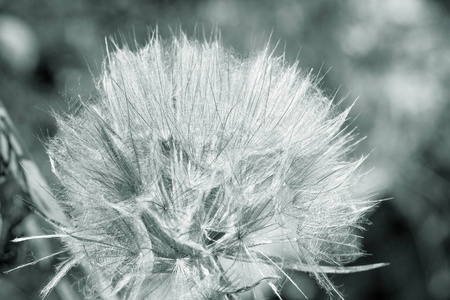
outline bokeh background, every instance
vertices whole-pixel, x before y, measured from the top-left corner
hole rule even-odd
[[[444,0],[296,0],[187,0],[100,0],[96,1],[30,0],[0,0],[0,97],[39,167],[50,183],[55,184],[43,143],[56,133],[56,128],[50,110],[60,113],[67,111],[70,99],[95,97],[94,79],[98,76],[105,53],[105,37],[121,37],[144,45],[150,30],[157,25],[163,38],[168,38],[181,27],[188,36],[202,36],[203,28],[207,34],[216,24],[220,29],[224,45],[243,57],[264,47],[268,41],[273,45],[279,42],[276,53],[282,54],[284,50],[289,61],[299,60],[301,68],[323,77],[322,87],[336,102],[343,99],[342,110],[357,101],[351,113],[351,126],[356,126],[360,137],[367,137],[358,146],[355,155],[371,153],[364,167],[370,170],[366,186],[378,190],[377,199],[387,199],[368,217],[372,223],[363,234],[363,246],[369,255],[358,260],[356,265],[389,261],[390,266],[370,272],[331,276],[348,299],[421,299],[442,300],[450,298],[450,3]],[[0,299],[39,299],[39,291],[52,276],[57,259],[0,276]],[[26,217],[31,213],[25,208],[9,212],[4,202],[17,192],[17,188],[7,182],[0,185],[2,224],[2,237],[27,234],[33,227],[42,225],[38,219]],[[12,244],[3,239],[0,243],[0,271],[6,270],[29,261],[41,250],[32,243]],[[293,276],[310,300],[327,299],[326,294],[306,275],[294,272]],[[285,299],[305,299],[291,284],[286,284],[282,294]],[[259,291],[258,299],[270,299],[270,292]],[[65,299],[53,292],[48,299]],[[77,290],[76,274],[70,274],[74,286]]]

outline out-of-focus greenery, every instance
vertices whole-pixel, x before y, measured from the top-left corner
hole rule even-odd
[[[96,97],[93,79],[99,74],[105,51],[105,35],[145,44],[150,29],[158,25],[160,34],[167,38],[181,26],[189,36],[202,36],[204,30],[208,34],[215,25],[219,26],[224,44],[242,56],[265,46],[270,36],[272,46],[278,43],[275,54],[285,53],[288,61],[299,59],[302,69],[323,76],[322,87],[338,101],[344,97],[343,108],[358,99],[353,109],[351,126],[357,126],[361,137],[368,136],[358,146],[356,155],[372,152],[365,166],[371,170],[365,188],[374,188],[380,191],[377,197],[394,199],[382,203],[370,218],[373,223],[364,234],[363,246],[371,255],[356,263],[390,262],[390,267],[364,273],[334,277],[334,281],[341,284],[348,299],[450,299],[450,293],[450,116],[450,40],[448,36],[450,28],[449,7],[446,1],[416,0],[348,0],[340,1],[318,0],[288,0],[276,1],[262,0],[134,1],[130,0],[76,1],[44,0],[40,1],[0,0],[0,96],[39,166],[51,182],[55,182],[42,142],[56,133],[55,124],[49,112],[50,108],[61,114],[68,109],[67,99]],[[38,287],[45,279],[26,278],[31,273],[25,269],[16,274],[0,277],[0,299],[38,299]],[[324,295],[306,275],[293,274],[310,299],[324,299]],[[283,293],[286,299],[304,299],[287,283]],[[25,251],[20,251],[9,263],[24,263]]]

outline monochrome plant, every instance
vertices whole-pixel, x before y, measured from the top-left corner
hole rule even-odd
[[[183,33],[166,43],[155,33],[144,47],[132,50],[125,46],[108,53],[98,85],[98,97],[94,100],[80,100],[81,108],[75,115],[57,116],[58,132],[48,148],[53,170],[63,186],[56,194],[68,217],[67,223],[53,222],[72,256],[60,265],[56,276],[43,291],[44,297],[70,269],[87,260],[92,270],[87,279],[88,293],[100,295],[107,286],[110,294],[125,299],[238,299],[240,294],[266,281],[280,298],[279,287],[289,277],[287,270],[307,271],[329,292],[341,296],[326,274],[358,271],[377,267],[382,264],[350,268],[342,267],[361,255],[358,233],[364,223],[364,213],[376,204],[367,194],[355,193],[361,179],[359,168],[364,159],[350,159],[349,154],[358,142],[351,131],[343,127],[349,110],[339,113],[332,101],[319,89],[317,77],[300,70],[297,63],[290,65],[267,49],[244,59],[225,49],[218,38],[202,42],[189,40]]]

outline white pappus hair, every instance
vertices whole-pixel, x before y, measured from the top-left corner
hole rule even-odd
[[[54,171],[62,183],[63,191],[58,194],[69,217],[69,225],[60,228],[72,257],[60,265],[58,274],[42,293],[47,293],[69,269],[86,259],[94,271],[87,279],[94,291],[100,282],[121,299],[237,299],[240,294],[267,280],[275,292],[286,277],[285,270],[298,270],[310,272],[327,291],[340,295],[326,276],[326,269],[351,262],[361,254],[355,229],[361,228],[363,214],[376,203],[366,195],[355,195],[352,191],[360,179],[357,170],[363,159],[351,160],[347,155],[356,142],[352,133],[342,129],[349,110],[340,113],[318,87],[316,77],[301,72],[296,64],[288,66],[282,57],[276,57],[267,49],[242,60],[223,48],[218,38],[208,42],[191,41],[183,34],[164,43],[155,33],[146,46],[133,51],[125,47],[108,54],[98,88],[98,99],[84,102],[78,115],[57,117],[59,131],[48,147]]]

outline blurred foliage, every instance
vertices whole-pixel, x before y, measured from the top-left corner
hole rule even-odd
[[[372,152],[365,167],[372,168],[365,187],[378,188],[380,198],[394,198],[383,203],[371,217],[373,224],[364,234],[365,249],[373,256],[362,259],[358,263],[390,262],[392,266],[361,274],[335,276],[335,281],[342,284],[348,299],[450,299],[450,271],[450,118],[450,42],[448,35],[450,24],[448,1],[432,0],[355,0],[333,1],[326,0],[240,1],[236,0],[160,1],[129,0],[75,1],[44,0],[40,1],[0,0],[0,96],[42,171],[55,184],[42,143],[56,132],[54,122],[49,112],[51,108],[59,114],[68,110],[67,99],[95,97],[93,80],[100,72],[100,63],[105,55],[105,37],[110,36],[144,44],[151,29],[158,25],[161,35],[167,38],[181,26],[189,36],[207,34],[215,24],[220,28],[223,42],[241,56],[262,48],[270,37],[272,46],[278,43],[275,54],[286,52],[287,61],[300,60],[300,66],[322,77],[323,88],[338,101],[344,97],[343,107],[350,105],[359,97],[352,112],[361,137],[368,136],[360,143],[356,155]],[[323,299],[324,295],[307,276],[295,274],[310,299]],[[0,279],[0,299],[38,299],[8,288],[3,275]],[[10,276],[8,282],[18,278],[16,284],[28,292],[28,285],[38,288],[33,279],[23,280],[29,270]],[[283,294],[288,299],[303,299],[287,284]]]

